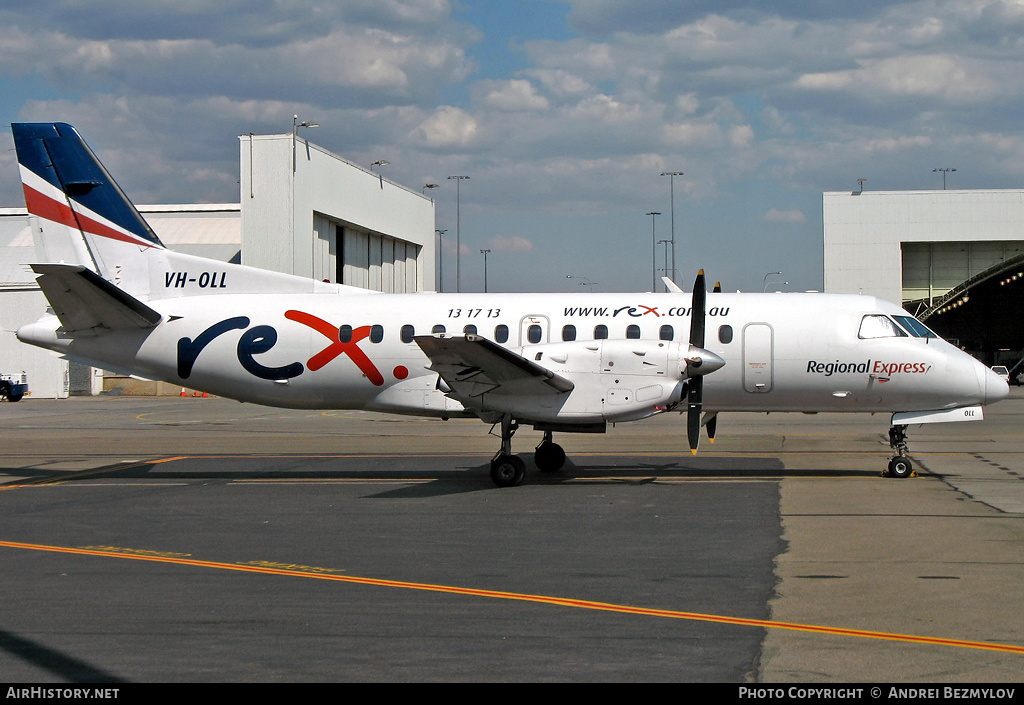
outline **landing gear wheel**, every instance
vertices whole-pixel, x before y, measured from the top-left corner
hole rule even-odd
[[[525,467],[523,462],[518,456],[510,455],[498,455],[491,463],[491,476],[494,483],[500,487],[512,487],[521,484],[525,476]]]
[[[566,459],[565,453],[561,446],[552,442],[543,442],[536,448],[534,456],[534,461],[539,470],[543,472],[555,472],[559,470],[564,466]]]
[[[888,476],[895,478],[907,478],[912,476],[914,472],[912,462],[906,457],[897,456],[890,459],[888,466]]]

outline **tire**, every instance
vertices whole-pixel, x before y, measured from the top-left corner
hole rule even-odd
[[[553,443],[543,443],[537,447],[534,456],[534,461],[539,470],[543,472],[555,472],[559,470],[564,466],[566,459],[565,453],[560,445]]]
[[[888,468],[888,473],[890,477],[901,479],[911,477],[914,471],[913,466],[910,460],[902,456],[898,456],[893,458],[889,461]]]
[[[499,487],[512,487],[521,484],[525,476],[525,466],[522,460],[516,456],[510,455],[501,455],[494,459],[491,464],[491,473],[492,481]]]

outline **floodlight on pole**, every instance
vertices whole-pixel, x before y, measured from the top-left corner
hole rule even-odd
[[[946,177],[947,173],[951,172],[955,172],[958,170],[955,168],[933,168],[933,173],[941,172],[943,176],[943,190],[946,190]]]
[[[376,165],[378,167],[382,166],[386,166],[390,164],[390,162],[386,160],[382,159],[374,162],[370,165],[371,173]],[[383,189],[383,181],[382,174],[378,173],[380,185],[380,188]]]
[[[587,286],[590,288],[590,292],[593,293],[593,289],[594,283],[589,278],[585,276],[581,276],[567,275],[567,279],[580,279],[585,280],[580,282],[580,286]]]
[[[293,174],[296,170],[296,152],[297,130],[299,127],[310,128],[315,128],[320,126],[316,123],[311,121],[298,122],[298,114],[293,115],[293,138],[292,142],[293,152]],[[308,154],[308,140],[306,143]]]

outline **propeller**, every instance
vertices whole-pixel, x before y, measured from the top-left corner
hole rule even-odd
[[[716,414],[709,414],[702,424],[701,417],[704,376],[721,368],[726,363],[721,357],[705,349],[706,303],[705,273],[701,269],[697,275],[692,294],[691,325],[688,355],[686,359],[687,421],[687,433],[691,453],[696,454],[699,441],[700,429],[702,425],[707,425],[709,438],[713,442],[716,430]],[[716,283],[714,291],[721,291],[720,284]]]
[[[692,357],[687,361],[688,371],[691,375],[687,383],[688,397],[687,422],[687,432],[690,450],[692,454],[696,454],[699,441],[701,408],[702,404],[703,374],[692,374],[702,365],[703,361],[698,355],[695,361]],[[705,340],[705,325],[706,293],[704,272],[702,268],[698,273],[694,284],[692,296],[690,340],[691,354],[695,352],[693,348],[703,349]]]

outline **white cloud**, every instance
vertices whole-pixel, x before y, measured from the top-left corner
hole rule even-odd
[[[762,215],[762,220],[769,222],[782,223],[806,223],[807,219],[803,212],[796,209],[783,211],[773,208]]]
[[[548,100],[537,92],[536,88],[528,80],[516,79],[498,83],[492,87],[483,100],[483,104],[488,108],[508,112],[531,111],[545,111],[549,106]]]
[[[410,136],[416,141],[429,148],[439,148],[470,147],[476,142],[480,134],[478,121],[466,111],[452,106],[441,106],[429,117],[413,130]]]
[[[532,242],[520,236],[511,236],[497,235],[489,240],[488,247],[494,251],[508,253],[523,253],[533,250],[534,246]]]

